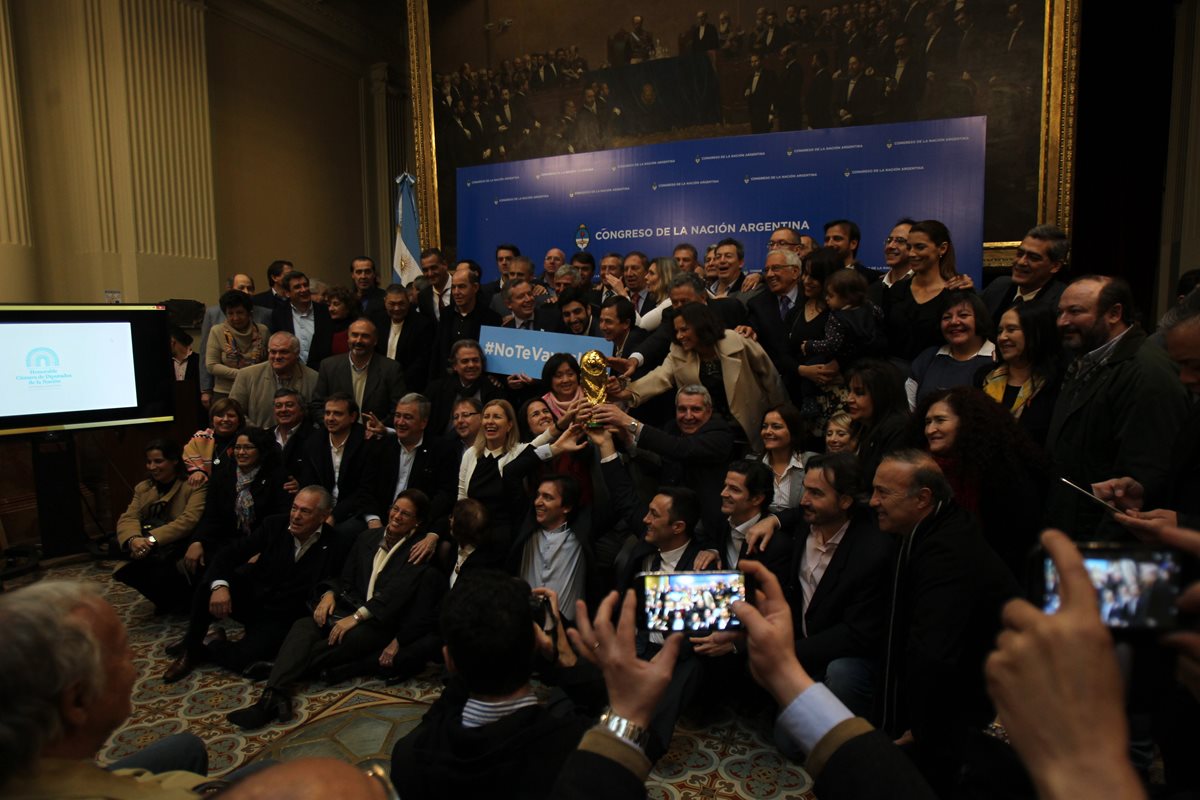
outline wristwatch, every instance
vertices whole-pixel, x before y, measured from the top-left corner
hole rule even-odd
[[[639,425],[638,421],[632,420],[627,424],[627,428],[630,433],[636,435],[638,431]]]
[[[611,733],[644,751],[648,743],[650,731],[616,714],[609,706],[600,717],[600,725]]]
[[[158,545],[158,541],[154,535],[150,534],[146,534],[144,537],[150,544],[152,547]]]

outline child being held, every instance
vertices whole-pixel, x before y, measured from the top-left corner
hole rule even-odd
[[[825,363],[835,361],[843,372],[860,358],[885,355],[886,343],[884,336],[884,318],[881,310],[866,298],[867,282],[857,270],[843,268],[831,275],[825,282],[826,302],[830,312],[826,325],[824,338],[800,342],[801,355],[808,357],[806,363]]]

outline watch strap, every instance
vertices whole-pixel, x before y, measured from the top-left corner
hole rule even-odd
[[[649,738],[649,730],[618,715],[609,707],[604,711],[599,720],[600,726],[614,735],[645,751]]]

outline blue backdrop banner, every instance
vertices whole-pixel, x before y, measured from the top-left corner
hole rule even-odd
[[[606,356],[612,356],[613,344],[601,337],[596,337],[523,330],[502,327],[482,326],[479,341],[486,358],[487,372],[506,375],[520,373],[540,380],[544,363],[555,353],[570,353],[579,361],[585,352],[596,349]]]
[[[700,250],[728,236],[745,244],[747,270],[761,269],[772,229],[787,224],[823,243],[823,223],[840,218],[855,220],[862,231],[859,259],[874,268],[882,266],[883,242],[897,218],[939,219],[951,229],[959,269],[981,285],[986,117],[976,117],[898,124],[764,134],[674,142],[457,169],[458,254],[480,262],[487,278],[495,278],[494,246],[503,242],[515,243],[538,264],[546,250],[556,246],[569,254],[584,249],[600,259],[603,253],[642,250],[652,257],[671,255],[675,245],[688,241]]]

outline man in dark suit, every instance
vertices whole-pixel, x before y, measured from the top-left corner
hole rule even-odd
[[[419,292],[417,303],[418,311],[436,326],[445,310],[452,306],[448,265],[443,251],[438,248],[427,248],[421,252],[421,267],[423,275],[429,280],[430,284]]]
[[[774,487],[770,469],[760,460],[746,458],[729,464],[719,496],[721,513],[726,521],[717,531],[713,541],[722,564],[727,569],[737,569],[741,560],[748,557],[761,562],[777,576],[784,576],[791,561],[791,536],[773,537],[768,545],[751,554],[746,541],[746,532],[762,518],[774,496]]]
[[[436,324],[430,317],[414,312],[405,287],[400,284],[392,284],[387,288],[382,312],[377,312],[372,319],[377,331],[376,352],[397,362],[403,370],[405,387],[412,391],[422,391],[427,383],[430,369],[430,345],[436,329]]]
[[[432,405],[430,420],[430,430],[436,435],[450,434],[453,425],[452,414],[457,403],[464,398],[473,398],[483,405],[493,399],[503,399],[505,393],[485,374],[486,360],[478,342],[471,339],[464,339],[455,343],[450,355],[451,372],[429,383],[427,393]]]
[[[449,365],[450,352],[454,344],[462,340],[479,340],[481,326],[500,326],[502,321],[497,314],[487,307],[479,281],[479,276],[461,261],[451,278],[452,308],[444,310],[438,328],[431,361],[430,378],[435,380],[444,376]]]
[[[927,82],[924,65],[913,47],[911,34],[902,33],[895,38],[893,46],[894,57],[891,65],[886,73],[881,73],[885,79],[885,114],[887,121],[906,121],[918,118],[921,112],[921,105]]]
[[[696,53],[714,51],[719,48],[719,40],[716,26],[708,22],[706,12],[699,10],[696,14],[696,22],[691,31],[691,52]]]
[[[254,705],[230,713],[226,718],[241,729],[256,729],[276,720],[286,721],[292,718],[291,689],[308,672],[322,672],[332,682],[361,670],[365,657],[376,656],[393,638],[403,644],[413,642],[436,629],[437,606],[446,586],[445,578],[425,560],[415,561],[409,558],[419,539],[419,527],[428,516],[428,499],[419,490],[405,490],[390,507],[387,526],[363,531],[357,538],[337,577],[329,577],[319,586],[320,599],[312,615],[296,619],[280,648],[262,694]]]
[[[775,108],[777,87],[775,75],[763,67],[760,55],[756,53],[750,56],[751,75],[747,83],[744,93],[747,103],[752,133],[764,133],[770,131]]]
[[[696,560],[696,569],[715,567],[721,561],[716,550],[718,537],[727,526],[726,517],[722,512],[720,495],[734,448],[733,432],[723,418],[713,415],[711,397],[705,388],[694,385],[680,389],[675,396],[675,417],[662,429],[640,422],[613,404],[598,405],[591,416],[594,420],[617,430],[626,447],[636,445],[637,450],[655,454],[662,460],[658,480],[659,486],[686,486],[695,490],[700,499],[702,527],[696,534],[707,551]]]
[[[598,320],[599,330],[606,340],[613,343],[613,357],[624,357],[637,350],[638,345],[647,337],[647,332],[636,326],[633,305],[627,298],[614,295],[601,304]]]
[[[836,116],[842,126],[869,124],[874,123],[883,110],[883,88],[877,78],[866,75],[861,57],[852,54],[849,59],[846,75],[834,82],[834,103]]]
[[[657,303],[652,294],[646,289],[646,277],[650,263],[649,257],[641,251],[633,251],[625,255],[623,262],[622,279],[628,297],[634,308],[636,316],[640,317],[654,308]]]
[[[299,478],[303,475],[305,459],[305,443],[313,429],[312,422],[307,418],[308,404],[303,397],[296,389],[284,387],[276,390],[273,403],[273,413],[275,424],[270,430],[282,452],[283,474],[285,478],[284,489],[294,495],[300,488]]]
[[[780,54],[784,61],[777,104],[777,111],[780,122],[780,130],[785,131],[802,130],[803,124],[805,75],[804,69],[799,57],[798,46],[795,42],[785,47]]]
[[[540,318],[536,311],[537,304],[534,294],[534,284],[524,278],[517,278],[510,281],[501,291],[500,296],[507,309],[508,317],[504,322],[502,327],[524,330],[545,330],[547,323],[545,315]]]
[[[382,507],[371,492],[360,490],[368,484],[365,479],[377,456],[378,445],[374,440],[365,439],[365,429],[359,422],[359,409],[352,396],[338,391],[324,401],[324,431],[310,436],[305,446],[304,474],[300,482],[305,485],[320,485],[330,492],[334,503],[326,521],[344,535],[355,536],[368,526],[367,515],[374,515],[376,526]]]
[[[348,357],[331,357],[321,364],[313,400],[313,408],[321,408],[326,398],[336,392],[344,392],[354,399],[363,414],[386,419],[394,408],[397,401],[405,392],[405,383],[402,369],[398,363],[376,353],[377,334],[375,325],[370,320],[359,319],[349,325],[348,336],[350,349]]]
[[[805,490],[800,503],[803,524],[796,533],[790,568],[781,578],[793,611],[797,655],[806,671],[825,683],[833,693],[859,716],[871,716],[887,609],[886,588],[896,542],[878,529],[874,513],[858,506],[861,473],[853,455],[836,453],[814,456],[809,462],[803,478]]]
[[[819,48],[812,53],[812,74],[805,95],[805,107],[808,117],[809,126],[815,130],[834,126],[834,119],[832,111],[833,97],[833,81],[827,53]]]
[[[163,682],[174,683],[188,675],[200,663],[208,659],[237,672],[256,661],[273,659],[293,622],[307,614],[306,602],[317,584],[340,571],[351,540],[341,538],[325,521],[333,504],[329,493],[320,486],[307,486],[297,493],[289,514],[268,517],[257,530],[221,551],[196,587],[190,621],[184,639],[173,648],[178,658],[164,671]],[[245,635],[236,642],[228,642],[221,636],[205,643],[209,622],[231,616],[245,625]],[[248,563],[257,554],[257,561]]]
[[[900,537],[901,554],[892,583],[891,610],[886,638],[883,715],[884,727],[893,738],[912,737],[912,758],[941,797],[948,793],[961,768],[968,731],[987,725],[996,716],[984,686],[983,667],[1000,631],[1000,608],[1020,591],[1004,561],[988,546],[973,516],[953,502],[951,489],[937,464],[927,452],[901,449],[885,456],[875,473],[871,503],[882,531]]]
[[[326,305],[312,301],[310,283],[306,275],[298,271],[292,271],[284,278],[289,304],[275,307],[272,313],[272,321],[270,327],[273,332],[285,332],[294,334],[300,341],[301,350],[300,361],[310,367],[317,370],[323,360],[332,353],[333,325]]]
[[[769,291],[756,294],[746,302],[748,322],[736,330],[739,334],[755,338],[771,359],[782,378],[790,395],[799,396],[798,364],[789,341],[789,336],[797,314],[803,306],[804,300],[800,287],[801,258],[789,247],[800,245],[799,237],[791,228],[780,228],[772,234],[764,269],[765,281]]]
[[[1065,233],[1057,227],[1049,224],[1036,226],[1028,231],[1017,249],[1010,276],[1002,276],[993,280],[983,291],[982,298],[996,324],[1004,312],[1018,303],[1032,303],[1052,309],[1057,313],[1058,303],[1066,284],[1055,277],[1064,266],[1069,252],[1070,243]]]
[[[398,400],[392,420],[393,426],[379,432],[380,438],[377,455],[370,465],[362,490],[374,492],[376,505],[386,509],[400,493],[408,489],[418,489],[428,497],[431,506],[425,517],[427,528],[437,531],[446,531],[446,520],[456,497],[458,456],[448,440],[427,431],[433,404],[422,394],[410,393]],[[437,542],[438,534],[432,533],[427,536],[424,549],[431,551]]]
[[[283,280],[284,276],[294,268],[293,262],[285,260],[275,260],[268,266],[267,273],[268,288],[262,292],[252,295],[254,304],[272,311],[277,307],[287,305],[288,299]]]
[[[384,307],[385,292],[379,287],[379,279],[374,260],[367,256],[359,256],[352,259],[350,270],[351,276],[360,304],[359,315],[370,318],[383,313]]]

